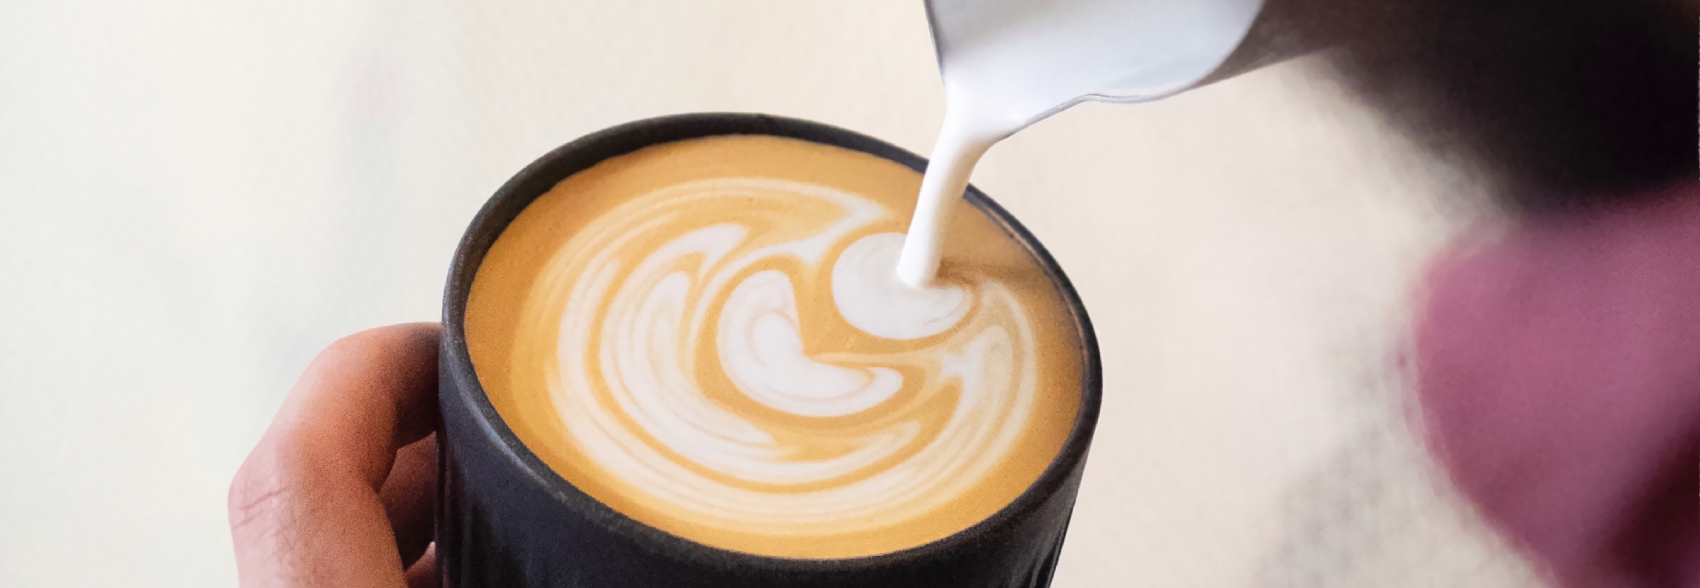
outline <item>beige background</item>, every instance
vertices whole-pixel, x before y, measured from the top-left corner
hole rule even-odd
[[[508,176],[545,150],[592,130],[640,117],[688,111],[757,111],[815,119],[871,134],[924,154],[940,120],[942,98],[919,1],[503,1],[69,2],[0,2],[0,583],[11,586],[229,586],[235,581],[223,511],[226,482],[312,353],[341,334],[384,323],[435,319],[450,250],[476,207]],[[975,179],[1046,242],[1074,278],[1098,325],[1108,382],[1102,422],[1057,580],[1059,586],[1529,586],[1532,573],[1495,543],[1436,480],[1399,416],[1401,385],[1390,367],[1411,281],[1423,259],[1468,217],[1469,182],[1420,158],[1318,75],[1316,64],[1299,61],[1150,106],[1087,105],[1046,121],[991,151]]]

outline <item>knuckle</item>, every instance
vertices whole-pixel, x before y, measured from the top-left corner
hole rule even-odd
[[[376,330],[367,330],[340,337],[325,347],[316,357],[315,361],[332,360],[352,356],[357,357],[369,353],[373,346],[382,344],[385,338],[383,332]]]
[[[256,451],[238,470],[227,493],[227,513],[232,530],[239,533],[252,529],[261,521],[267,520],[277,513],[285,492],[281,479],[274,467],[263,462],[267,460]]]
[[[368,329],[344,336],[330,343],[319,355],[320,359],[348,356],[359,357],[368,356],[386,349],[408,348],[418,345],[425,345],[435,350],[439,329],[435,324],[419,323],[384,326]]]
[[[292,454],[289,443],[278,443],[269,440],[262,442],[238,469],[227,494],[227,513],[232,531],[238,533],[274,527],[279,523],[278,519],[289,516],[289,507],[294,498],[293,489],[301,482],[298,461]],[[288,432],[283,432],[282,437],[289,437]]]

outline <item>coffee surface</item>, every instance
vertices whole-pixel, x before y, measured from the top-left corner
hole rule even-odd
[[[1033,483],[1059,452],[1077,416],[1081,391],[1081,345],[1078,324],[1056,286],[1029,250],[978,209],[954,215],[938,279],[925,290],[901,286],[894,269],[921,176],[906,167],[871,155],[805,141],[767,136],[722,136],[662,144],[617,157],[565,179],[519,214],[492,246],[475,277],[464,318],[467,344],[478,378],[500,416],[526,446],[573,486],[635,520],[706,545],[754,554],[801,558],[843,558],[882,554],[926,544],[972,526],[1006,506]]]

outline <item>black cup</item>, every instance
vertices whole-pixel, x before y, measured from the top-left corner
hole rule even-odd
[[[502,186],[475,217],[455,253],[445,294],[439,397],[443,418],[436,548],[444,588],[771,586],[978,587],[1048,587],[1062,546],[1099,411],[1101,388],[1099,356],[1091,325],[1075,291],[1054,260],[1016,220],[973,187],[967,188],[966,201],[1004,226],[1048,271],[1076,317],[1084,352],[1080,409],[1063,448],[1032,486],[995,514],[967,529],[925,545],[881,555],[843,559],[798,559],[763,556],[716,548],[681,538],[633,520],[582,492],[547,466],[517,438],[495,411],[474,372],[466,344],[463,319],[471,284],[482,260],[503,229],[529,204],[563,179],[607,159],[660,143],[719,135],[766,135],[795,138],[872,154],[920,171],[927,165],[923,158],[871,137],[818,123],[754,114],[688,114],[637,121],[591,134],[544,155]]]

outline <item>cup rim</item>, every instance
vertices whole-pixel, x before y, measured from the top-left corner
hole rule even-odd
[[[555,148],[522,169],[500,187],[474,217],[456,249],[444,295],[444,356],[440,360],[456,369],[442,369],[444,377],[457,380],[441,394],[456,394],[470,408],[481,434],[492,438],[510,464],[564,507],[649,551],[670,556],[682,555],[695,564],[727,569],[753,568],[799,574],[885,568],[973,552],[979,539],[1016,524],[1062,489],[1087,454],[1100,412],[1102,380],[1099,350],[1090,318],[1071,281],[1043,245],[1014,217],[970,184],[964,198],[993,218],[1038,261],[1060,291],[1078,329],[1082,350],[1080,405],[1065,442],[1040,476],[1013,500],[979,522],[932,542],[892,552],[846,558],[798,558],[763,555],[712,546],[675,535],[633,519],[579,489],[540,459],[518,437],[494,409],[471,362],[465,336],[464,317],[473,279],[490,247],[519,213],[561,180],[611,158],[661,143],[725,135],[763,135],[798,139],[867,153],[924,173],[927,162],[922,157],[875,138],[835,126],[799,119],[752,113],[692,113],[661,116],[629,122],[594,132]]]

